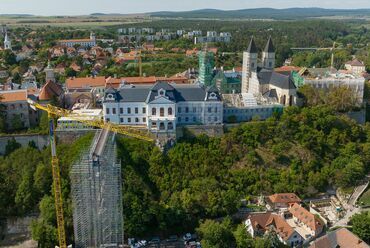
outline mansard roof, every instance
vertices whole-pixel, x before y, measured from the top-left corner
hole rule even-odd
[[[253,35],[252,37],[247,50],[248,53],[258,53],[258,50],[254,40]]]
[[[275,51],[275,50],[271,36],[270,36],[264,50],[264,52],[269,53],[274,53]]]
[[[165,82],[157,82],[154,86],[148,85],[126,85],[120,88],[118,92],[121,102],[144,102],[148,103],[158,98],[158,94],[161,89],[165,90],[165,97],[174,102],[193,101],[205,101],[208,92],[216,92],[216,96],[217,100],[221,100],[220,99],[217,89],[207,89],[202,86],[194,84],[172,84]]]

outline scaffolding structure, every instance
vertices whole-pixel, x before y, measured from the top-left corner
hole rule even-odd
[[[117,159],[117,150],[115,142],[115,134],[107,130],[98,130],[96,133],[90,149],[83,153],[78,161],[72,167],[70,175],[71,179],[71,183],[73,210],[73,217],[75,242],[76,248],[100,247],[98,248],[119,247],[123,247],[123,228],[122,205],[122,194],[121,167]]]

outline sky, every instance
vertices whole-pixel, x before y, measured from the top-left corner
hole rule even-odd
[[[242,9],[266,7],[277,8],[302,7],[315,7],[343,9],[352,8],[370,8],[370,0],[180,0],[91,0],[0,0],[0,14],[26,14],[43,15],[47,16],[52,15],[76,15],[96,13],[143,13],[166,10],[175,11],[182,11],[207,8],[222,9],[226,10],[235,9]]]

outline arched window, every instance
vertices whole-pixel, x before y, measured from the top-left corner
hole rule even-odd
[[[160,116],[163,117],[164,115],[164,108],[162,106],[160,109]]]
[[[155,116],[156,114],[156,108],[152,108],[152,115]]]
[[[159,128],[161,130],[165,130],[165,126],[163,122],[161,122]]]
[[[168,115],[172,115],[173,114],[172,109],[170,106],[168,109]]]
[[[168,130],[173,130],[173,124],[174,123],[170,122],[168,124]]]

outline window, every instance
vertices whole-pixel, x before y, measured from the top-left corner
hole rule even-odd
[[[123,108],[120,108],[120,114],[123,114]]]
[[[208,107],[208,113],[211,113],[212,109],[212,107]]]
[[[181,122],[182,121],[181,117],[178,117],[178,122]]]
[[[152,126],[155,127],[157,127],[157,123],[156,122],[152,122]]]
[[[145,114],[146,112],[146,108],[144,106],[142,109],[142,113]]]
[[[129,123],[131,123],[131,118],[128,118],[127,121]]]
[[[110,118],[106,118],[106,122],[110,122]]]
[[[123,123],[124,122],[124,118],[120,118],[120,122]]]
[[[135,118],[135,122],[138,123],[139,122],[139,118]]]
[[[188,113],[189,112],[189,108],[187,107],[185,107],[185,112]]]
[[[115,114],[116,114],[116,108],[112,108],[112,113]]]
[[[159,128],[161,130],[165,130],[165,126],[163,122],[161,122]]]
[[[272,65],[272,62],[269,62],[269,66],[271,69]]]
[[[143,122],[146,122],[146,117],[143,117],[142,121],[143,119]]]
[[[196,110],[196,107],[193,107],[193,111],[195,114]]]
[[[188,122],[189,120],[189,118],[187,116],[185,119],[185,122]]]
[[[215,108],[215,113],[217,113],[217,109],[218,110],[216,106]]]
[[[178,107],[178,112],[181,113],[181,107]]]
[[[211,122],[211,117],[209,115],[208,120],[208,122]]]
[[[110,114],[110,109],[108,108],[106,108],[106,114]]]
[[[163,117],[164,115],[164,108],[162,106],[160,109],[160,116]]]
[[[169,130],[173,130],[173,123],[171,122],[168,123],[168,128]]]
[[[131,114],[131,108],[127,108],[127,113],[130,114]]]
[[[168,115],[172,115],[173,114],[172,109],[170,106],[168,109]]]
[[[214,121],[217,122],[218,120],[218,118],[216,117],[214,117]]]
[[[23,108],[23,104],[20,104],[20,108]]]
[[[135,107],[135,114],[138,114],[139,110],[138,111],[138,107]]]
[[[196,122],[196,117],[194,115],[193,120],[193,122]]]
[[[155,116],[156,114],[156,108],[152,108],[152,115]]]

